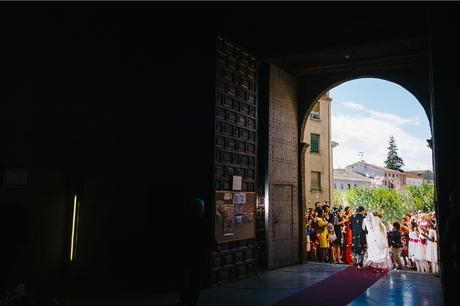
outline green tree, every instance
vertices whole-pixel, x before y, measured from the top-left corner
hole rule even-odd
[[[336,207],[344,207],[343,204],[342,194],[336,190],[334,190],[333,193],[333,205]]]
[[[395,140],[393,135],[391,135],[389,140],[389,144],[388,149],[387,158],[384,163],[387,168],[395,170],[401,170],[402,166],[404,166],[404,163],[401,157],[398,156],[397,151],[398,151]]]
[[[413,203],[413,207],[412,212],[416,212],[416,211],[420,210],[424,212],[429,212],[434,210],[434,186],[429,184],[423,181],[419,186],[410,185],[406,185],[404,189],[409,193],[412,199]]]
[[[344,195],[344,202],[355,210],[358,206],[362,206],[366,209],[373,212],[377,211],[382,214],[382,221],[387,225],[402,219],[404,213],[408,212],[408,206],[401,195],[396,189],[378,188],[361,188],[357,187],[346,191]]]
[[[424,182],[420,186],[406,185],[404,189],[400,190],[396,189],[379,188],[359,187],[353,188],[344,192],[340,198],[343,206],[350,206],[355,210],[359,205],[370,211],[379,211],[382,215],[382,221],[387,225],[392,224],[393,222],[401,220],[405,213],[414,213],[420,210],[424,212],[429,212],[434,210],[434,186]]]

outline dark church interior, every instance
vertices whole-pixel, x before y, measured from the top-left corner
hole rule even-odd
[[[0,130],[4,140],[0,152],[0,244],[1,290],[23,283],[45,304],[52,297],[62,301],[73,296],[115,296],[126,292],[158,294],[178,289],[182,263],[193,253],[193,246],[186,247],[190,232],[182,221],[188,204],[197,196],[206,202],[205,216],[210,223],[214,221],[216,191],[228,189],[230,173],[215,170],[223,162],[218,155],[218,123],[219,86],[218,55],[224,41],[245,51],[256,77],[252,78],[254,91],[250,132],[256,145],[243,179],[243,191],[264,194],[267,180],[270,83],[270,65],[276,65],[291,75],[297,87],[297,121],[299,127],[312,102],[326,90],[343,81],[361,77],[376,77],[395,82],[405,87],[419,100],[427,114],[431,127],[435,182],[435,199],[440,238],[440,268],[444,305],[455,305],[459,262],[457,226],[460,185],[456,175],[460,172],[458,132],[460,50],[457,39],[460,24],[458,3],[448,2],[265,2],[1,2],[0,7],[0,73],[1,77]],[[240,247],[252,248],[257,261],[238,275],[244,279],[269,268],[262,240],[254,238],[234,243],[221,243],[222,250]],[[234,281],[231,275],[213,274],[212,266],[218,253],[208,253],[201,288],[210,288]]]

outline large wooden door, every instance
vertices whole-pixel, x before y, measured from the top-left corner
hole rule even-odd
[[[280,267],[291,264],[296,262],[295,244],[297,243],[294,239],[294,201],[293,197],[294,185],[287,185],[271,184],[270,193],[269,197],[270,201],[270,210],[271,218],[270,223],[272,227],[271,234],[269,238],[272,246],[271,251],[271,268]]]
[[[299,261],[299,240],[298,177],[298,137],[296,80],[293,76],[275,65],[270,65],[269,76],[269,106],[268,157],[268,171],[266,197],[267,206],[266,210],[268,225],[267,229],[268,263],[269,269],[296,263]]]
[[[227,193],[233,190],[232,180],[234,176],[241,177],[241,193],[246,193],[248,201],[251,195],[255,199],[256,183],[257,108],[257,65],[256,58],[237,45],[218,36],[216,52],[216,102],[215,107],[214,192]],[[220,241],[221,253],[213,253],[211,260],[211,271],[210,284],[226,283],[255,274],[256,267],[255,223],[253,219],[244,224],[245,236],[235,233]],[[215,228],[222,228],[222,223],[216,222]],[[255,205],[251,214],[255,214]]]
[[[249,192],[255,192],[257,112],[257,73],[256,58],[232,43],[219,37],[217,41],[216,93],[216,108],[215,169],[215,191],[221,191],[232,190],[232,179],[234,175],[242,176],[242,191]]]

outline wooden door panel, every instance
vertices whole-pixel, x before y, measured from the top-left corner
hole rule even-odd
[[[275,65],[271,65],[269,73],[269,101],[268,170],[268,202],[268,259],[268,268],[274,268],[298,262],[299,239],[298,228],[298,217],[299,211],[297,203],[298,177],[298,139],[297,116],[297,102],[296,81],[294,77]]]
[[[218,36],[216,54],[216,93],[215,118],[214,191],[231,191],[233,175],[242,176],[242,192],[254,193],[256,189],[257,123],[257,65],[256,58],[235,44]],[[256,224],[254,220],[254,238],[248,239],[242,239],[235,236],[227,238],[232,241],[221,243],[222,255],[214,253],[211,259],[210,284],[226,283],[255,274],[257,251],[255,235]],[[216,228],[221,225],[217,223]]]
[[[279,185],[273,184],[270,189],[270,209],[272,229],[271,233],[272,237],[270,237],[271,243],[275,246],[272,251],[273,253],[273,257],[271,268],[282,267],[296,262],[294,251],[294,210],[293,187],[292,185]]]

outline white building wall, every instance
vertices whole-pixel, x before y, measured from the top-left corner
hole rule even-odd
[[[408,185],[412,185],[419,186],[423,181],[423,179],[413,178],[406,178],[406,184]]]
[[[339,192],[343,192],[347,190],[356,187],[366,187],[371,185],[371,183],[369,182],[365,182],[358,180],[352,180],[338,179],[334,179],[333,187],[334,189],[335,190]],[[349,187],[348,185],[350,185],[350,188]],[[343,189],[342,187],[343,185]]]
[[[384,177],[384,171],[369,166],[363,163],[359,162],[354,164],[353,164],[346,167],[347,170],[359,173],[365,176],[367,176],[371,178],[374,178],[378,176]]]

